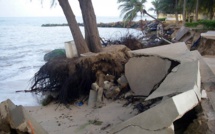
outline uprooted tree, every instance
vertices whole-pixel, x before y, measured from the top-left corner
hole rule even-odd
[[[48,94],[55,94],[55,100],[61,103],[67,104],[84,95],[88,95],[91,88],[91,84],[98,80],[98,76],[97,75],[99,71],[102,76],[107,74],[115,76],[116,80],[120,75],[124,73],[124,66],[129,58],[128,49],[129,48],[120,46],[117,50],[115,47],[113,51],[106,53],[100,53],[93,56],[87,56],[76,58],[71,59],[65,58],[58,58],[51,60],[41,67],[39,71],[35,75],[33,79],[33,84],[31,88],[31,91],[36,93],[40,92]]]
[[[91,88],[91,84],[97,80],[97,75],[99,71],[102,76],[108,74],[116,76],[120,76],[124,71],[124,65],[127,61],[129,57],[127,51],[130,50],[126,47],[120,47],[120,49],[115,49],[108,53],[102,53],[93,56],[77,57],[71,59],[65,58],[58,58],[50,60],[44,65],[40,69],[35,75],[32,81],[33,83],[31,88],[31,92],[41,92],[49,95],[52,94],[56,101],[66,104],[78,98],[83,95],[87,95]],[[80,7],[81,9],[84,22],[85,34],[85,40],[82,34],[76,21],[75,16],[69,4],[68,0],[58,0],[67,20],[79,55],[90,51],[93,52],[99,52],[102,50],[98,31],[96,23],[96,18],[91,0],[79,0]]]

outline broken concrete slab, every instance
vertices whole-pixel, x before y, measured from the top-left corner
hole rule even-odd
[[[207,83],[215,83],[215,76],[212,71],[208,65],[204,60],[199,52],[197,50],[195,51],[191,51],[191,54],[196,57],[197,61],[198,59],[200,63],[200,71],[201,77],[201,81],[206,84]]]
[[[215,48],[215,31],[209,31],[205,33],[201,33],[201,39],[199,44],[197,48],[198,50],[201,54],[202,55],[215,55],[215,50],[214,52]]]
[[[160,46],[152,48],[142,49],[137,50],[133,51],[129,51],[129,54],[130,52],[132,56],[137,56],[146,55],[150,56],[151,55],[162,57],[170,59],[177,61],[182,62],[192,61],[194,58],[191,54],[186,45],[184,42],[178,42],[180,43],[175,43],[168,45]]]
[[[215,31],[208,31],[205,33],[201,33],[201,35],[203,38],[215,40]]]
[[[176,41],[179,41],[184,35],[190,31],[190,29],[186,27],[183,26],[177,31],[176,36],[174,40]]]
[[[148,100],[160,97],[176,94],[184,92],[190,90],[194,89],[196,93],[198,96],[199,100],[201,100],[200,83],[201,83],[200,78],[199,65],[198,61],[194,61],[192,62],[188,62],[178,65],[178,69],[176,72],[172,72],[169,74],[167,76],[163,82],[161,84],[146,100]]]
[[[136,95],[141,95],[148,96],[150,93],[154,88],[157,85],[163,80],[168,73],[168,71],[171,65],[171,61],[170,60],[159,58],[161,57],[151,56],[146,57],[142,56],[144,57],[134,57],[129,59],[125,66],[125,75],[127,79],[131,89]]]
[[[25,133],[43,134],[47,134],[46,130],[30,116],[26,110],[21,106],[17,106],[13,104],[10,100],[6,100],[6,101],[0,103],[0,115],[4,115],[0,117],[0,132],[9,132],[10,134],[11,129],[17,130],[20,134]],[[9,129],[9,130],[7,129],[8,127]],[[6,127],[4,126],[7,125]]]
[[[130,134],[130,130],[134,126],[138,127],[137,132],[135,132],[135,128],[134,131],[131,133],[140,134],[145,131],[150,134],[158,133],[163,132],[173,134],[174,132],[174,128],[172,128],[172,123],[176,120],[180,118],[187,112],[196,106],[199,102],[199,101],[194,90],[191,90],[184,92],[164,101],[152,108],[128,120],[118,125],[109,132],[112,134],[120,133],[125,132],[122,134]]]

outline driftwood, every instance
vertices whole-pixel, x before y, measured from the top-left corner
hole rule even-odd
[[[114,75],[117,79],[124,71],[124,65],[129,58],[129,54],[126,52],[130,49],[123,47],[115,46],[118,48],[113,48],[112,51],[108,50],[108,52],[103,52],[93,56],[88,56],[70,59],[66,58],[57,58],[49,61],[44,65],[40,69],[35,75],[32,80],[33,84],[32,83],[31,91],[36,93],[40,92],[45,93],[53,93],[57,94],[56,101],[66,104],[78,98],[83,95],[88,95],[91,88],[91,84],[96,81],[96,72],[100,71],[106,74]]]

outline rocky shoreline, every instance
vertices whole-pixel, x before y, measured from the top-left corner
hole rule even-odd
[[[141,22],[141,20],[139,21],[133,21],[126,25],[125,24],[123,21],[114,22],[106,23],[98,23],[97,26],[100,27],[106,27],[121,28],[139,28],[141,24],[142,25],[144,25],[148,22],[144,21]],[[43,24],[40,26],[45,27],[51,27],[64,26],[68,26],[68,24],[64,23],[62,24]],[[84,24],[82,23],[78,23],[79,26],[84,26]]]

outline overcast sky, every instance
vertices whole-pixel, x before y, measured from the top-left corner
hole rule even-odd
[[[43,0],[43,4],[41,4],[41,0],[0,0],[0,17],[24,17],[47,16],[64,16],[64,15],[61,8],[58,4],[54,7],[50,8],[50,6],[51,0]],[[92,0],[96,16],[119,16],[120,14],[120,10],[119,12],[118,7],[117,0]],[[79,6],[78,0],[69,0],[72,9],[76,16],[81,16],[81,12]],[[146,9],[149,9],[151,6],[150,0],[147,1],[149,2],[145,5]]]

